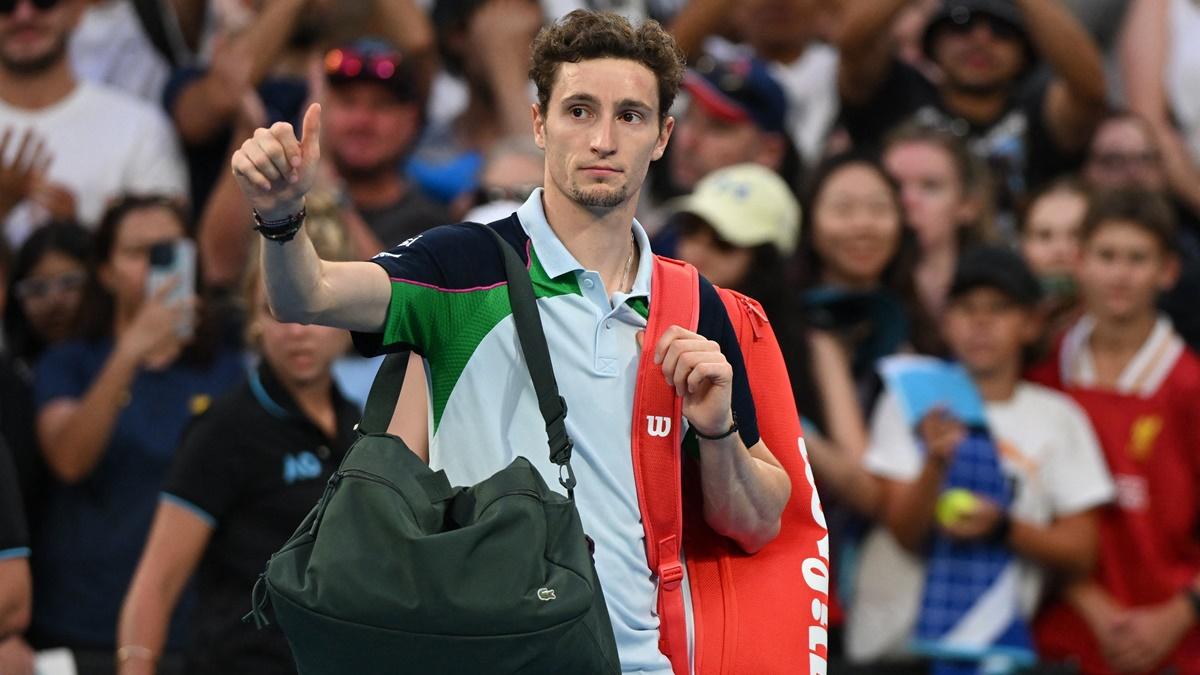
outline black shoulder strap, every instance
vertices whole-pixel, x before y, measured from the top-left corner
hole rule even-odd
[[[495,240],[504,262],[508,293],[519,343],[534,385],[540,411],[546,426],[551,461],[560,467],[560,483],[572,494],[576,482],[570,462],[573,444],[565,428],[567,409],[565,400],[560,396],[528,269],[515,250],[492,226],[482,226]],[[406,350],[386,357],[373,383],[359,427],[362,433],[374,433],[386,430],[402,387],[409,354]]]

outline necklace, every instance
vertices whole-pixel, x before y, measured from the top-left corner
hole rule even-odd
[[[622,293],[626,292],[626,285],[628,276],[631,270],[634,255],[637,249],[636,241],[631,238],[631,249],[625,265],[618,291]]]

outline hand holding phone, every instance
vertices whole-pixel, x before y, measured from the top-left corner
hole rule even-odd
[[[174,307],[191,301],[195,294],[196,280],[196,252],[194,243],[188,239],[178,239],[153,245],[149,253],[149,271],[146,284],[146,298],[154,297],[164,285],[173,284],[163,299],[164,304]],[[194,311],[183,311],[176,325],[176,335],[181,338],[189,338],[194,330]]]

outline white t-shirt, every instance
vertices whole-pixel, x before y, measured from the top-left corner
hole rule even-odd
[[[1049,525],[1055,517],[1078,513],[1112,500],[1114,489],[1097,438],[1084,412],[1067,396],[1036,384],[1021,382],[1010,400],[985,404],[988,423],[1000,451],[1002,470],[1016,481],[1016,495],[1010,511],[1014,518],[1037,525]],[[848,617],[847,652],[853,661],[870,661],[887,657],[904,657],[916,623],[925,579],[924,561],[901,547],[884,526],[877,526],[864,541],[855,584],[856,592]],[[881,477],[899,481],[915,481],[923,467],[924,455],[894,396],[885,392],[871,420],[871,441],[864,461],[869,472]],[[1034,563],[1020,563],[1020,605],[1027,618],[1033,614],[1041,594],[1044,572]]]
[[[1168,23],[1170,50],[1167,56],[1166,71],[1163,75],[1172,112],[1179,124],[1195,162],[1200,162],[1200,89],[1195,85],[1200,74],[1200,42],[1196,39],[1200,26],[1200,5],[1194,0],[1170,0]]]
[[[88,4],[79,23],[70,36],[69,53],[73,70],[81,79],[111,86],[143,99],[154,105],[160,105],[161,95],[171,73],[171,66],[153,45],[143,29],[132,2],[124,0],[106,0]]]
[[[121,92],[94,83],[80,82],[72,93],[54,105],[36,110],[21,109],[0,101],[0,130],[11,127],[14,132],[7,159],[16,155],[19,137],[30,127],[42,137],[54,159],[47,172],[49,180],[67,187],[75,195],[78,218],[86,226],[94,228],[110,199],[127,192],[188,196],[187,171],[177,138],[165,114],[158,108]],[[35,227],[45,222],[48,216],[41,207],[25,202],[12,211],[4,225],[6,237],[13,246],[19,246]]]

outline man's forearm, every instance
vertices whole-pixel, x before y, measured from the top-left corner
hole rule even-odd
[[[1106,84],[1102,57],[1098,47],[1086,30],[1059,0],[1015,0],[1025,19],[1026,29],[1037,53],[1044,59],[1078,102],[1103,107],[1106,99]]]
[[[320,301],[321,271],[322,263],[303,225],[293,239],[286,242],[262,241],[261,261],[269,305],[274,316],[282,322],[301,323],[315,323],[324,308]],[[292,213],[299,212],[301,207],[296,207]]]
[[[754,451],[747,449],[738,434],[719,440],[699,440],[703,498],[706,521],[717,533],[735,540],[748,553],[756,552],[772,540],[779,532],[782,514],[791,494],[791,483],[786,471],[778,465],[766,460],[771,451],[761,442],[757,444]]]

